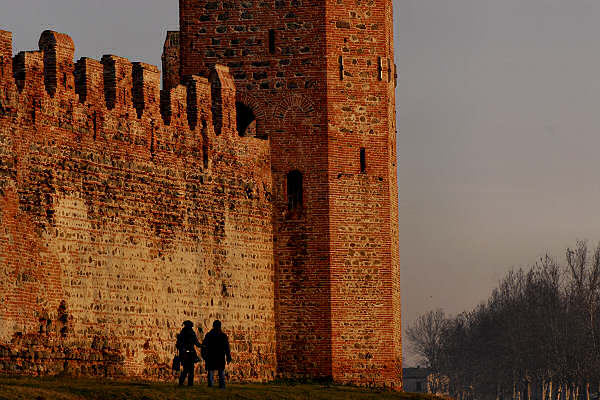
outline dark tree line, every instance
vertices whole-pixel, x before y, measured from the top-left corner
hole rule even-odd
[[[452,395],[458,399],[569,400],[589,400],[598,396],[600,379],[600,246],[591,254],[585,242],[578,242],[574,249],[566,249],[566,265],[559,265],[551,256],[544,257],[528,270],[512,271],[503,278],[488,300],[471,311],[452,317],[447,316],[440,310],[431,311],[419,317],[407,331],[408,338],[416,351],[434,371],[449,377]]]

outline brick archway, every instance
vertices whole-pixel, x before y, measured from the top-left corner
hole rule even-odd
[[[242,103],[251,109],[254,115],[256,123],[256,137],[259,138],[265,139],[269,136],[265,130],[265,118],[266,114],[264,105],[255,97],[247,93],[239,92],[238,90],[236,97],[236,102]]]

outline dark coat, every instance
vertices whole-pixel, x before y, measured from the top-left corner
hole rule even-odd
[[[201,347],[201,345],[192,327],[186,325],[181,331],[177,337],[176,349],[177,348],[179,352],[180,359],[184,364],[195,363],[199,361],[195,348],[195,346]]]
[[[202,344],[202,351],[201,353],[202,357],[205,361],[205,366],[206,370],[225,370],[225,360],[231,363],[231,357],[228,336],[220,330],[212,329],[205,337]]]

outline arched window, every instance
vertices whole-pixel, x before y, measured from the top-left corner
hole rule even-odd
[[[299,171],[295,170],[288,173],[287,178],[287,187],[288,209],[288,214],[290,218],[297,218],[301,215],[303,206],[303,176]]]
[[[251,108],[245,104],[241,102],[236,102],[237,124],[237,131],[240,136],[256,136],[256,118]]]

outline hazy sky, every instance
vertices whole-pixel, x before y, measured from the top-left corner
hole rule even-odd
[[[600,237],[600,74],[600,0],[395,0],[396,56],[399,74],[398,88],[400,215],[403,315],[405,327],[420,313],[439,306],[452,313],[471,308],[484,298],[509,268],[528,265],[548,251],[563,261],[565,248],[579,239],[588,239],[594,244]],[[14,32],[14,47],[19,50],[36,49],[40,32],[49,28],[70,34],[75,40],[78,56],[97,57],[110,53],[158,65],[166,30],[178,28],[178,0],[37,0],[0,0],[0,28]]]

